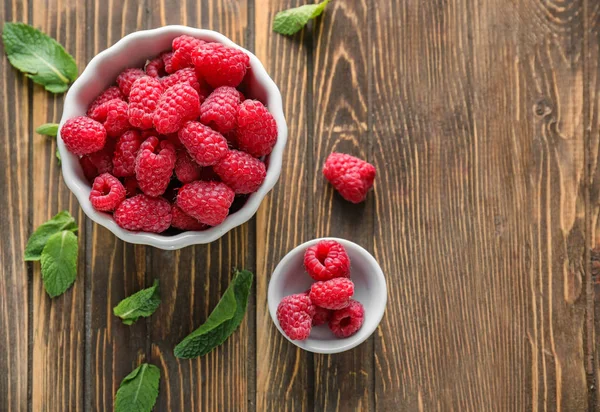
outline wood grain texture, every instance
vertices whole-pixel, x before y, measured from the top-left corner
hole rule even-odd
[[[261,411],[279,410],[292,411],[311,411],[314,406],[314,390],[313,355],[299,349],[281,336],[271,320],[267,305],[267,292],[270,275],[283,256],[296,246],[313,238],[312,206],[313,192],[310,188],[312,169],[311,157],[313,132],[311,124],[312,112],[312,66],[313,35],[311,31],[304,31],[292,37],[274,36],[271,30],[271,23],[274,16],[280,10],[301,5],[301,1],[256,0],[255,5],[255,31],[256,54],[282,91],[283,107],[289,129],[280,182],[264,200],[257,217],[257,239],[256,259],[257,263],[256,334],[257,345],[256,362],[257,375],[256,410]]]
[[[30,144],[32,133],[29,115],[31,108],[29,96],[31,86],[24,76],[14,71],[5,58],[0,63],[0,98],[3,106],[0,116],[2,135],[0,139],[0,163],[13,173],[0,172],[0,208],[4,211],[10,211],[10,216],[0,217],[0,231],[3,235],[0,239],[0,327],[2,331],[0,341],[0,368],[3,372],[0,376],[0,411],[27,411],[28,402],[29,366],[31,359],[29,349],[31,336],[30,331],[31,322],[29,306],[29,297],[31,290],[32,267],[23,261],[23,252],[30,230],[30,219],[31,181],[28,169],[31,159]],[[5,3],[0,8],[0,21],[20,21],[28,19],[28,3]],[[0,44],[0,53],[4,54],[4,47]],[[16,119],[10,122],[6,119]]]
[[[69,210],[79,224],[79,254],[78,275],[74,286],[58,298],[50,299],[43,288],[39,264],[34,265],[32,288],[32,366],[30,371],[31,381],[31,410],[39,411],[72,410],[84,411],[84,396],[85,304],[86,253],[85,244],[86,229],[84,217],[75,198],[64,184],[55,155],[55,143],[50,144],[44,136],[32,135],[32,161],[32,208],[30,217],[34,229],[61,210]],[[57,3],[51,2],[32,5],[32,24],[60,42],[75,58],[80,71],[86,66],[86,46],[85,37],[80,35],[86,28],[86,7],[80,1],[68,1]],[[38,85],[33,85],[31,122],[33,128],[43,123],[60,121],[63,95],[51,95]]]
[[[174,357],[173,349],[177,343],[203,323],[216,305],[230,282],[234,268],[245,268],[254,272],[255,240],[255,225],[253,221],[233,230],[219,240],[210,244],[187,248],[173,253],[154,249],[149,252],[149,265],[146,273],[147,279],[158,278],[162,287],[162,303],[148,324],[150,351],[150,361],[162,368],[161,395],[157,404],[157,410],[194,410],[203,411],[224,410],[239,411],[254,410],[255,375],[254,336],[249,331],[254,329],[254,317],[247,316],[238,330],[220,347],[203,357],[192,360],[180,360]],[[155,12],[149,14],[148,27],[157,27],[169,24],[180,24],[219,31],[237,43],[250,49],[254,46],[246,41],[246,32],[248,28],[248,5],[246,1],[181,2],[176,5],[169,1],[150,0],[147,7]],[[254,297],[251,296],[247,314],[254,313]]]

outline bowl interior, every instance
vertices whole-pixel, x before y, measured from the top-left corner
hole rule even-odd
[[[338,353],[352,348],[360,344],[370,336],[381,321],[385,308],[387,295],[385,278],[377,262],[365,249],[354,243],[343,239],[329,238],[335,240],[342,244],[346,249],[351,261],[351,279],[355,285],[355,294],[353,298],[363,304],[365,311],[365,317],[363,325],[357,333],[345,339],[340,339],[334,336],[327,325],[313,327],[308,339],[304,341],[290,341],[299,347],[308,351],[319,353]],[[268,293],[268,303],[271,316],[280,332],[287,338],[280,327],[276,315],[277,306],[283,297],[308,290],[314,281],[304,270],[303,261],[305,250],[322,239],[316,239],[299,246],[287,254],[279,264],[273,273],[270,281]]]
[[[117,226],[110,214],[99,212],[94,209],[88,199],[91,188],[83,173],[77,157],[66,150],[59,133],[58,145],[62,160],[63,176],[67,185],[76,196],[83,210],[90,218],[108,229],[120,238],[131,243],[147,244],[164,249],[176,249],[193,244],[208,243],[217,239],[233,228],[249,220],[255,213],[264,197],[276,182],[280,174],[282,157],[287,138],[287,128],[282,110],[281,96],[277,87],[268,75],[257,57],[217,32],[181,26],[167,26],[161,28],[136,32],[126,36],[115,44],[92,59],[82,74],[71,87],[66,97],[60,127],[68,119],[85,114],[89,105],[104,89],[115,83],[116,78],[121,71],[129,67],[143,67],[146,61],[171,48],[172,40],[176,37],[185,34],[208,41],[222,43],[242,50],[250,56],[250,68],[241,88],[247,97],[261,100],[273,115],[278,125],[278,140],[269,158],[265,160],[267,175],[265,181],[259,190],[248,197],[243,207],[231,213],[223,223],[207,230],[198,232],[190,231],[173,235],[153,234],[127,231]]]

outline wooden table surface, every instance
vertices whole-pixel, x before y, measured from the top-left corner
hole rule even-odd
[[[275,12],[304,3],[299,0],[108,0],[6,0],[0,10],[0,21],[26,21],[59,40],[75,58],[81,71],[94,55],[135,30],[178,24],[217,30],[256,53],[281,89],[290,133],[281,178],[253,220],[213,243],[172,252],[126,244],[85,217],[63,180],[54,155],[55,145],[33,131],[38,124],[60,120],[63,97],[47,93],[0,59],[0,128],[0,212],[0,411],[110,411],[120,380],[143,359],[160,367],[162,375],[156,411],[353,411],[436,411],[598,410],[598,346],[595,335],[600,325],[600,308],[595,299],[600,268],[600,163],[600,2],[593,0],[332,0],[323,17],[291,39],[270,31]],[[292,247],[321,235],[343,237],[363,245],[378,259],[387,277],[389,298],[386,313],[375,334],[358,348],[336,356],[314,355],[297,349],[278,333],[267,312],[267,284],[275,265]],[[23,263],[24,244],[36,226],[64,208],[72,212],[80,224],[79,277],[71,290],[52,301],[43,290],[39,264]],[[227,286],[233,267],[248,268],[257,274],[243,326],[221,347],[199,360],[177,360],[172,347],[205,320]],[[321,177],[324,158],[334,150],[355,154],[374,163],[378,171],[374,192],[360,206],[344,202]],[[163,302],[152,317],[127,327],[111,313],[117,302],[159,278]]]

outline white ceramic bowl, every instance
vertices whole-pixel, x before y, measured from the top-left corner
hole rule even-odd
[[[387,290],[385,277],[379,265],[373,256],[366,250],[360,246],[350,241],[337,238],[322,238],[309,241],[295,248],[282,259],[271,276],[268,289],[268,306],[271,317],[280,332],[295,345],[309,352],[330,354],[342,352],[354,348],[363,342],[375,331],[383,316],[387,300]],[[287,337],[279,325],[276,314],[278,306],[283,297],[293,294],[301,293],[309,289],[314,280],[304,271],[303,260],[306,249],[324,239],[334,240],[340,243],[345,247],[351,262],[351,279],[355,285],[355,294],[352,298],[362,303],[366,312],[363,325],[355,334],[347,338],[342,339],[335,337],[328,327],[324,325],[313,327],[309,338],[303,341],[292,340]]]
[[[248,75],[249,97],[258,99],[265,103],[275,119],[278,127],[278,139],[268,161],[267,174],[264,182],[257,192],[253,193],[242,208],[229,216],[222,224],[204,231],[190,231],[171,236],[150,233],[134,232],[123,229],[116,224],[111,215],[97,211],[92,206],[89,200],[91,188],[83,173],[77,157],[69,152],[58,133],[58,146],[62,160],[62,173],[66,184],[77,198],[85,214],[92,220],[108,229],[121,239],[130,243],[151,245],[158,248],[172,250],[195,244],[209,243],[219,238],[232,229],[248,221],[256,212],[265,195],[274,187],[280,175],[283,152],[287,139],[287,127],[282,108],[282,98],[279,90],[255,55],[237,45],[221,34],[213,31],[173,25],[155,29],[135,32],[124,37],[115,44],[97,55],[91,60],[81,75],[73,84],[66,95],[60,128],[68,119],[85,114],[88,106],[105,88],[114,83],[117,76],[123,69],[130,67],[143,67],[146,60],[170,48],[173,38],[185,34],[207,41],[222,43],[239,49],[249,55],[251,68]]]

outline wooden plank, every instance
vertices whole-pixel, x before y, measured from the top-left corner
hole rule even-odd
[[[370,33],[363,28],[368,27],[369,1],[332,2],[321,19],[315,23],[314,56],[314,68],[311,74],[313,87],[312,114],[314,137],[310,151],[314,160],[310,187],[314,188],[313,207],[314,237],[334,236],[354,241],[373,252],[373,222],[375,197],[371,194],[365,202],[355,205],[344,200],[323,177],[322,168],[327,156],[334,151],[351,154],[371,161],[371,147],[369,139],[369,105]],[[314,408],[318,410],[334,411],[357,410],[373,410],[375,406],[373,364],[373,338],[369,338],[365,343],[350,351],[334,355],[314,355]],[[351,36],[338,35],[351,32]]]
[[[374,40],[373,101],[374,153],[379,174],[376,193],[375,251],[390,281],[388,308],[375,346],[377,409],[424,410],[527,410],[550,409],[583,410],[588,407],[583,350],[586,300],[581,296],[585,267],[585,169],[582,118],[582,2],[573,2],[560,9],[537,1],[477,3],[461,1],[439,5],[412,1],[378,5],[371,25]]]
[[[86,374],[90,377],[86,382],[85,410],[105,411],[112,410],[115,394],[122,379],[148,357],[146,320],[142,319],[131,326],[124,325],[119,318],[113,315],[112,309],[124,298],[149,285],[146,285],[146,247],[129,244],[119,240],[106,229],[88,220],[87,252],[86,307],[87,334],[86,345]],[[122,12],[116,12],[114,4],[102,2],[88,1],[86,6],[93,29],[88,33],[86,61],[88,61],[101,51],[109,47],[125,35],[144,28],[146,24],[145,0],[130,2]]]
[[[310,120],[312,113],[312,83],[308,77],[313,65],[311,55],[313,46],[311,32],[304,31],[290,38],[276,34],[271,30],[272,20],[277,11],[304,4],[296,0],[277,1],[273,0],[256,0],[255,5],[255,31],[256,54],[282,92],[283,104],[289,131],[280,180],[259,210],[257,221],[257,303],[256,307],[257,373],[256,410],[261,411],[282,410],[289,411],[311,411],[314,405],[313,380],[313,357],[310,353],[300,350],[280,335],[269,315],[267,304],[267,292],[270,275],[279,261],[293,248],[311,238],[313,212],[311,208],[313,193],[309,188],[312,180],[312,166],[309,154],[313,132]]]
[[[32,144],[32,183],[32,225],[36,227],[61,210],[69,210],[79,223],[79,257],[78,276],[74,286],[58,298],[50,299],[43,289],[39,264],[34,265],[32,288],[33,329],[31,383],[32,410],[84,410],[84,385],[85,307],[84,303],[86,255],[85,244],[86,229],[83,216],[74,197],[64,184],[55,155],[55,145],[36,135]],[[63,2],[36,3],[33,9],[32,24],[57,40],[74,56],[81,72],[86,63],[86,44],[84,35],[86,24],[86,7],[80,2],[70,0]],[[45,122],[58,122],[61,118],[63,95],[52,95],[36,84],[33,88],[33,109],[30,119],[33,128]]]
[[[215,306],[229,284],[234,267],[245,268],[254,271],[254,253],[255,223],[252,221],[228,233],[219,240],[208,245],[189,247],[176,252],[167,252],[154,249],[149,251],[149,265],[147,271],[147,281],[156,278],[160,279],[162,294],[162,302],[148,326],[151,343],[150,360],[162,368],[161,391],[156,410],[255,410],[253,401],[255,368],[254,337],[250,331],[254,329],[254,296],[250,301],[248,313],[239,330],[220,347],[202,358],[191,360],[179,360],[173,356],[173,349],[184,337],[202,324]],[[149,16],[149,27],[157,27],[169,24],[180,24],[217,30],[239,44],[249,46],[245,41],[248,18],[248,6],[246,1],[233,2],[218,0],[207,2],[186,1],[176,6],[171,2],[163,0],[149,1],[149,9],[157,11]]]
[[[5,169],[12,172],[0,174],[0,209],[9,213],[0,220],[0,231],[3,235],[0,240],[0,327],[4,332],[0,344],[0,368],[3,372],[0,377],[0,411],[27,411],[30,354],[29,347],[31,337],[28,299],[32,267],[23,261],[23,251],[31,230],[29,218],[31,187],[28,170],[31,158],[29,150],[32,134],[28,116],[30,109],[30,85],[26,78],[12,67],[5,57],[0,62],[0,98],[3,106],[0,116],[2,127],[2,137],[0,141],[0,161]],[[0,21],[28,21],[28,2],[16,3],[5,3],[0,9]],[[4,47],[0,44],[0,51],[4,56]]]

